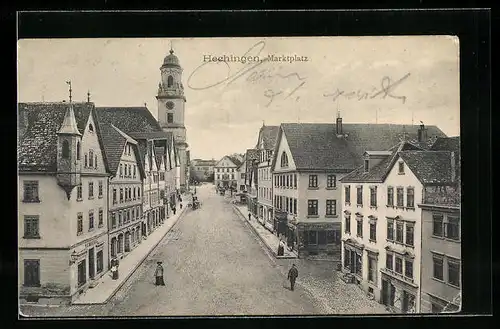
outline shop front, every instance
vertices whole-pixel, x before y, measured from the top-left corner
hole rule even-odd
[[[100,277],[104,274],[108,267],[109,262],[108,251],[108,234],[102,234],[99,236],[94,237],[70,250],[70,266],[72,275],[71,282],[71,295],[73,300],[81,293],[89,288],[94,286]]]
[[[360,284],[363,280],[362,274],[363,272],[363,259],[364,245],[363,245],[352,239],[347,239],[343,241],[343,269],[344,273],[348,273],[354,277],[354,283]]]
[[[381,269],[381,285],[380,303],[386,306],[389,311],[396,313],[414,313],[418,312],[417,308],[418,292],[418,285],[409,282],[396,276],[392,272],[385,269]]]
[[[298,224],[298,250],[299,256],[315,256],[319,255],[326,256],[330,256],[337,259],[340,259],[341,251],[341,224],[338,222],[318,222],[316,223],[302,222]]]

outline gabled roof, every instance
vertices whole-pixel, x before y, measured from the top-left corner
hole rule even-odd
[[[103,143],[103,148],[110,173],[114,174],[115,176],[118,170],[120,161],[123,154],[124,148],[127,142],[131,143],[135,156],[138,161],[139,174],[141,178],[145,177],[144,169],[140,153],[137,142],[120,130],[112,125],[103,123],[105,124],[100,124]]]
[[[225,156],[228,158],[237,166],[235,167],[238,167],[243,163],[240,161],[241,160],[233,156]]]
[[[280,126],[267,126],[263,125],[260,129],[259,131],[259,135],[258,140],[256,147],[258,150],[260,147],[260,143],[261,139],[263,140],[264,148],[264,149],[269,150],[273,150],[275,146]]]
[[[240,169],[245,163],[246,165],[246,153],[243,158],[243,160],[237,167],[237,169]]]
[[[103,122],[112,124],[129,135],[134,132],[136,133],[159,132],[163,132],[158,122],[147,108],[148,107],[97,107],[96,109],[100,121]]]
[[[405,150],[417,150],[418,148],[412,144],[405,141],[402,141],[392,148],[391,154],[374,166],[367,172],[364,171],[364,165],[362,165],[345,176],[341,180],[342,183],[359,182],[383,182],[386,178],[398,158],[398,153]]]
[[[437,183],[441,184],[452,183],[451,167],[451,152],[447,151],[404,151],[399,153],[399,155],[422,184],[433,184]]]
[[[410,126],[391,124],[342,124],[343,137],[336,137],[336,124],[312,123],[283,123],[279,132],[275,152],[278,148],[281,136],[284,135],[288,143],[297,170],[329,170],[350,171],[361,165],[363,153],[367,150],[388,150],[403,140],[413,141],[417,138],[418,125]],[[437,126],[427,126],[427,131],[430,141],[435,137],[447,137]],[[273,157],[273,168],[277,158]]]
[[[63,102],[45,102],[39,103],[18,103],[18,130],[20,133],[18,144],[18,161],[19,169],[23,171],[40,171],[55,172],[57,169],[57,134],[60,129],[66,114],[69,108],[69,103]],[[80,134],[83,134],[90,115],[94,108],[94,103],[73,103],[73,110],[77,127]],[[100,140],[99,128],[98,124],[95,125]]]
[[[430,149],[436,151],[449,151],[460,152],[460,138],[457,136],[455,137],[437,138],[435,142],[433,144]]]

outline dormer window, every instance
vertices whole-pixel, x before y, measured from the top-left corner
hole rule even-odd
[[[284,152],[283,151],[281,158],[281,167],[288,167],[288,157],[286,153]]]
[[[398,164],[398,173],[400,174],[404,174],[404,163],[405,162],[401,161]]]
[[[94,128],[92,124],[89,124],[89,130],[90,132],[94,132]]]
[[[366,159],[364,161],[364,172],[368,172],[369,170],[369,161],[370,160]]]

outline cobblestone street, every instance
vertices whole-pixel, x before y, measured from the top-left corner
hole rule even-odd
[[[270,256],[260,240],[244,221],[237,217],[229,200],[216,194],[211,184],[198,188],[198,197],[204,203],[200,210],[190,210],[177,223],[145,261],[106,305],[77,305],[62,307],[23,306],[20,311],[27,316],[145,316],[163,315],[167,316],[196,315],[263,315],[380,313],[385,311],[376,301],[371,301],[355,286],[346,284],[336,276],[333,262],[298,260],[276,260]],[[298,265],[299,277],[295,292],[285,287],[286,271],[293,261]],[[154,282],[154,272],[157,261],[163,261],[166,287],[155,287]]]

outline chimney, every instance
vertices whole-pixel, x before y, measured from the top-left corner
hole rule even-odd
[[[456,160],[455,153],[453,150],[451,153],[451,182],[455,182],[456,178]]]
[[[418,131],[418,142],[423,142],[427,140],[427,127],[426,129],[422,121],[420,121],[421,123],[420,127]]]
[[[336,134],[337,136],[342,135],[342,119],[340,115],[340,111],[338,111],[336,121]]]

